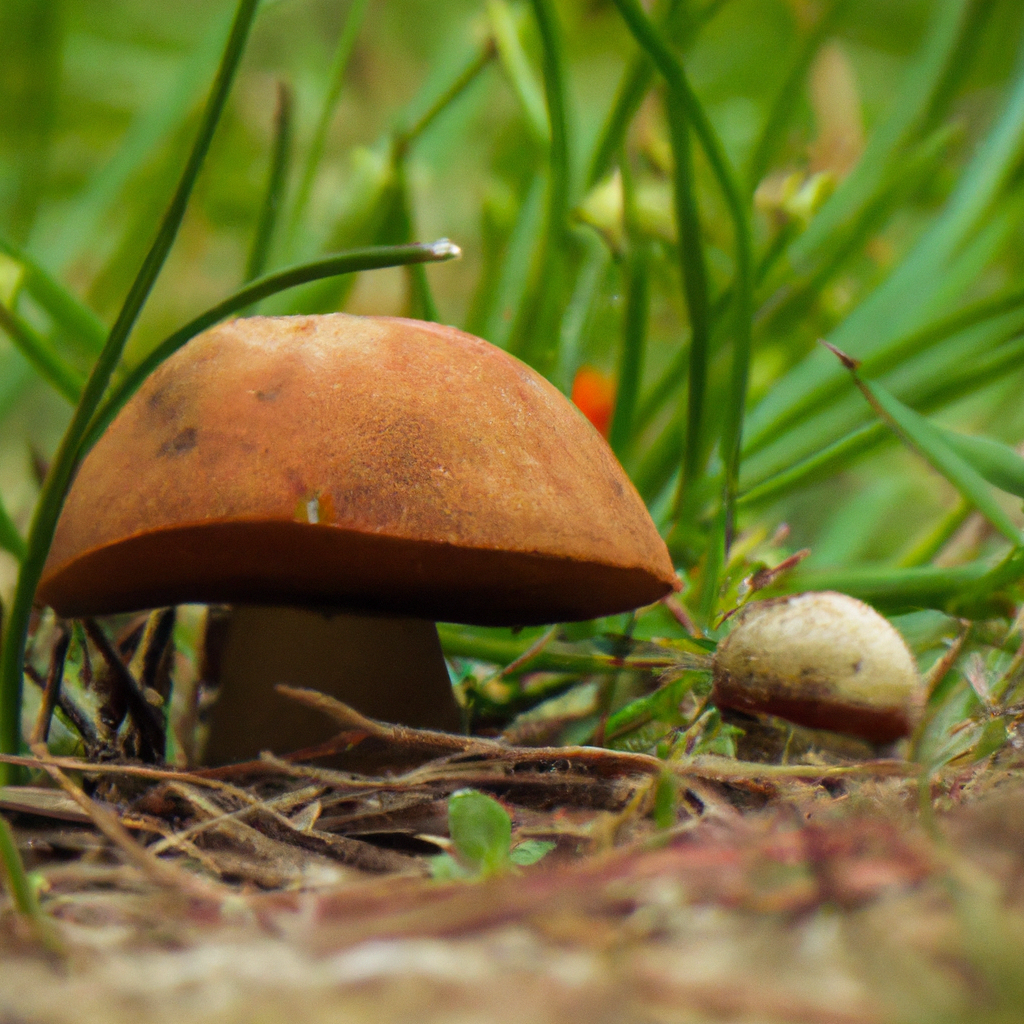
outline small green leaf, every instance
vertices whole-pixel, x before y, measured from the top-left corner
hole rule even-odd
[[[511,847],[511,818],[498,801],[487,795],[471,789],[463,789],[449,797],[448,814],[450,835],[461,857],[484,874],[490,874],[501,870],[509,864]]]
[[[528,840],[516,846],[511,852],[510,859],[513,864],[520,866],[528,866],[536,863],[549,853],[556,845],[554,841]]]
[[[448,881],[461,880],[472,877],[473,872],[463,866],[449,854],[441,854],[430,858],[430,872],[433,879],[439,881]]]
[[[677,819],[678,795],[678,789],[673,775],[665,771],[658,780],[655,791],[653,815],[656,827],[660,829],[667,829],[674,825]]]

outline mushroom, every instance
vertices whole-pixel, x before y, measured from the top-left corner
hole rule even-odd
[[[771,714],[805,726],[843,733],[881,744],[909,735],[920,715],[926,695],[915,661],[902,638],[889,622],[868,605],[846,594],[825,591],[804,593],[749,604],[743,608],[731,633],[720,643],[713,658],[713,700],[716,705],[740,711]]]
[[[651,603],[679,585],[668,553],[642,501],[604,440],[565,397],[533,370],[489,343],[453,328],[408,319],[331,315],[253,318],[226,322],[194,338],[151,375],[86,457],[68,495],[37,596],[63,616],[95,615],[189,602],[233,604],[205,760],[214,764],[316,744],[332,734],[322,717],[276,694],[276,682],[320,688],[373,717],[428,728],[457,728],[459,716],[433,621],[490,625],[526,625],[593,618]]]

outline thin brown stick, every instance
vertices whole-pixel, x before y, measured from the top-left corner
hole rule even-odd
[[[106,635],[94,619],[86,618],[81,621],[88,637],[100,653],[113,679],[120,689],[130,714],[142,737],[144,745],[149,749],[143,752],[149,756],[142,759],[163,760],[165,746],[164,727],[161,714],[146,700],[138,683],[125,664]]]
[[[32,749],[43,769],[89,817],[95,827],[117,846],[128,862],[140,870],[158,886],[206,900],[222,901],[223,895],[207,883],[159,859],[135,840],[112,811],[98,804],[85,794],[49,757],[45,747],[41,744]]]

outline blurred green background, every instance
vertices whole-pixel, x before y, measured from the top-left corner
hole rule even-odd
[[[560,0],[552,5],[563,50],[569,162],[569,233],[554,257],[557,281],[545,281],[545,186],[549,166],[543,41],[530,3],[269,0],[263,4],[233,92],[170,259],[129,343],[125,361],[134,363],[168,332],[240,286],[266,195],[280,82],[292,92],[292,137],[281,210],[266,257],[268,270],[354,245],[449,236],[463,248],[463,260],[424,270],[440,320],[473,330],[531,360],[567,391],[580,365],[637,376],[636,407],[616,448],[667,535],[678,517],[690,323],[676,247],[672,153],[660,78],[651,75],[626,137],[592,191],[593,155],[623,78],[640,52],[614,4],[600,0]],[[1015,0],[693,0],[655,5],[749,201],[756,259],[764,271],[756,291],[748,435],[739,491],[741,528],[791,526],[779,554],[811,545],[818,566],[900,561],[958,505],[955,488],[880,433],[867,461],[853,452],[787,484],[786,473],[875,417],[848,383],[816,414],[792,413],[791,373],[827,334],[854,353],[906,337],[981,298],[1011,294],[1022,276],[1021,118],[1014,113],[1024,12]],[[0,232],[69,286],[108,325],[146,252],[185,158],[233,11],[228,3],[116,0],[1,0],[0,5]],[[1020,304],[886,367],[886,388],[947,423],[1015,443],[1024,435],[1021,359],[1005,348],[1024,326]],[[673,547],[684,570],[699,562],[718,491],[716,449],[731,357],[730,293],[736,273],[733,224],[709,164],[695,144],[695,185],[712,313],[712,344],[699,477],[710,484],[687,504],[686,516],[706,525],[691,535],[676,522]],[[24,528],[38,489],[32,465],[52,454],[71,409],[0,336],[0,494],[15,521]],[[344,310],[423,315],[422,277],[397,268],[288,292],[262,303],[263,312]],[[83,373],[91,358],[18,284],[9,260],[0,290]],[[403,162],[406,222],[394,197],[393,142],[479,57],[476,75],[409,146]],[[640,358],[629,362],[629,292],[639,253],[647,314]],[[347,18],[353,43],[335,106],[324,107]],[[963,560],[1000,544],[981,528],[947,559]],[[956,375],[997,353],[1006,357],[978,383],[960,385]],[[328,110],[321,159],[309,160],[318,121]],[[627,214],[621,213],[622,187],[607,176],[617,163],[626,170]],[[15,561],[2,552],[2,594],[13,587]],[[895,279],[884,302],[864,302],[882,282]],[[937,233],[933,266],[919,251]],[[297,209],[304,173],[309,177],[308,203]],[[986,147],[999,150],[982,169],[974,167]]]

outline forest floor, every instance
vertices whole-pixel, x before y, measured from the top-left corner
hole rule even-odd
[[[979,765],[946,768],[923,795],[915,766],[896,760],[780,767],[707,756],[674,766],[672,825],[655,806],[666,775],[655,758],[584,748],[512,748],[453,736],[449,751],[418,749],[409,730],[398,742],[403,770],[372,778],[273,758],[235,768],[186,773],[108,765],[77,774],[74,759],[48,759],[48,770],[64,789],[5,788],[0,799],[41,890],[47,937],[4,904],[0,964],[0,1020],[17,1024],[319,1022],[656,1022],[721,1021],[814,1024],[1019,1021],[1024,1001],[1024,756],[1011,743]],[[497,796],[512,817],[514,841],[545,839],[555,847],[540,863],[467,880],[431,878],[430,858],[451,847],[446,820],[449,794],[468,786]],[[92,778],[88,800],[74,779]]]

